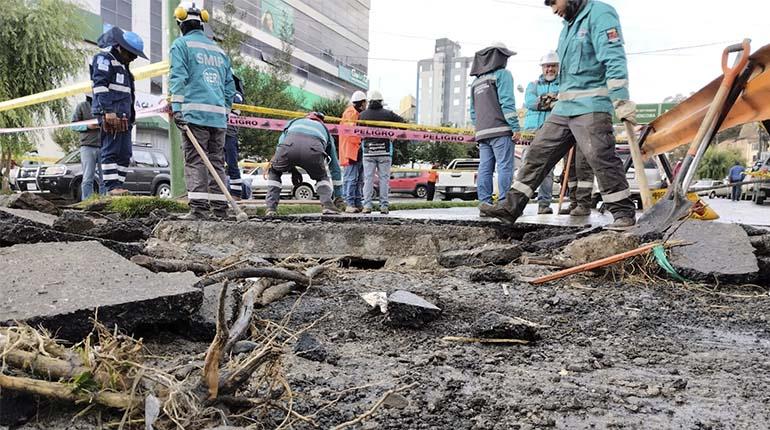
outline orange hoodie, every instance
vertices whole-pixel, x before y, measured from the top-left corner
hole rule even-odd
[[[339,141],[339,160],[341,166],[347,166],[354,162],[358,161],[359,151],[362,137],[350,134],[341,134]],[[341,124],[346,125],[356,125],[356,123],[359,118],[359,112],[351,105],[343,112]]]

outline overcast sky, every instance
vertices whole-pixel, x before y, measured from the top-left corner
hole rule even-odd
[[[517,86],[535,79],[539,74],[538,59],[548,51],[556,49],[563,21],[537,0],[371,0],[369,69],[370,89],[381,89],[387,104],[397,109],[400,98],[416,92],[417,60],[432,57],[435,39],[445,37],[460,43],[463,56],[472,56],[474,52],[499,40],[519,54],[509,61],[508,69],[512,72]],[[721,53],[724,47],[748,37],[752,39],[752,52],[770,42],[770,3],[766,0],[604,0],[618,10],[629,57],[631,98],[638,103],[656,103],[671,95],[696,91],[721,74]],[[712,45],[698,48],[651,53],[645,52],[708,44]],[[516,93],[517,105],[524,103],[521,94]]]

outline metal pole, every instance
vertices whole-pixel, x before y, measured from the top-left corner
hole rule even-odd
[[[173,198],[178,198],[186,195],[186,187],[184,177],[184,158],[182,150],[182,140],[180,131],[175,125],[169,113],[169,120],[168,135],[170,147],[170,154],[171,158],[170,162],[171,174],[171,194]],[[170,52],[171,45],[178,36],[179,32],[174,13],[174,11],[178,5],[178,0],[165,0],[167,6],[166,10],[167,14],[167,41],[166,52]]]

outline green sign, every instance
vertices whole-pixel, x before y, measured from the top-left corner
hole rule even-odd
[[[674,108],[677,104],[669,103],[660,103],[656,104],[637,104],[637,120],[639,124],[648,124],[655,120],[656,118]],[[620,124],[616,117],[614,120],[616,124]]]
[[[366,74],[355,69],[340,65],[338,67],[338,77],[359,87],[366,90],[369,86],[368,77]]]

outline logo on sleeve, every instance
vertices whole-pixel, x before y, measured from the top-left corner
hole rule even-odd
[[[606,31],[609,43],[616,43],[621,41],[621,39],[620,34],[617,28],[612,28]]]
[[[110,64],[110,60],[105,57],[99,57],[97,61],[97,66],[98,70],[105,71],[109,71]]]

